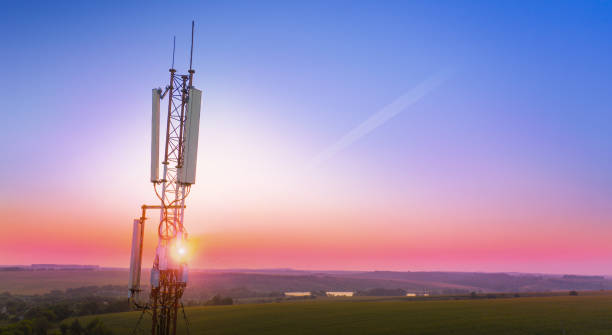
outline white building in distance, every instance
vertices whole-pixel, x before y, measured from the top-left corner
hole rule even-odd
[[[352,297],[354,294],[354,292],[349,292],[333,291],[329,291],[325,294],[329,297]]]
[[[406,293],[407,298],[408,297],[412,297],[421,296],[425,297],[429,296],[429,293],[427,292],[421,292],[417,293],[410,292]]]
[[[284,292],[284,295],[287,297],[302,297],[311,296],[311,292]]]

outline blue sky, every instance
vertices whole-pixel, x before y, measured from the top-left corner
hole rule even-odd
[[[612,1],[466,1],[376,2],[372,1],[244,2],[14,2],[3,2],[0,17],[2,51],[0,59],[5,77],[0,92],[0,109],[5,120],[0,135],[0,154],[6,159],[0,170],[8,179],[0,197],[12,203],[25,203],[34,195],[47,200],[56,192],[69,194],[85,192],[95,199],[128,213],[132,205],[153,198],[146,180],[150,88],[165,85],[171,60],[172,36],[177,38],[176,67],[186,71],[191,20],[197,21],[194,56],[195,84],[205,92],[201,165],[206,155],[240,168],[229,175],[203,177],[202,182],[221,181],[218,188],[235,190],[215,197],[240,204],[242,176],[262,170],[260,185],[276,184],[271,171],[299,168],[380,109],[442,69],[453,73],[446,81],[415,104],[318,167],[322,193],[331,192],[336,206],[368,203],[378,210],[401,211],[439,206],[440,212],[467,211],[490,207],[501,218],[508,212],[531,211],[534,201],[541,212],[566,212],[568,232],[585,227],[596,235],[607,234],[612,212],[609,207],[612,195]],[[548,224],[535,216],[525,220],[532,228]],[[251,152],[263,162],[239,158]],[[118,200],[109,200],[108,194],[125,193]],[[143,183],[134,182],[141,173]]]

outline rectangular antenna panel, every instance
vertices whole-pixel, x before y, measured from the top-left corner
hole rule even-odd
[[[160,120],[160,101],[161,89],[152,89],[152,116],[151,139],[151,182],[157,182],[159,179],[159,142]]]
[[[178,173],[179,182],[187,184],[194,184],[195,180],[197,159],[199,129],[201,104],[202,91],[194,88],[190,88],[189,93],[189,99],[187,113],[185,123],[184,139],[185,145],[183,155],[183,164]]]
[[[134,299],[134,294],[137,294],[140,289],[140,275],[142,259],[141,258],[141,249],[142,227],[140,220],[136,219],[133,223],[133,229],[132,244],[130,266],[128,287],[129,291],[129,297]]]

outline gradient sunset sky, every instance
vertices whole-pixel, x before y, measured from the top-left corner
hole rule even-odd
[[[197,179],[187,203],[185,223],[195,248],[191,263],[196,268],[295,268],[300,269],[501,271],[596,274],[612,274],[612,1],[574,1],[270,2],[122,2],[10,1],[0,4],[0,60],[3,76],[0,92],[1,127],[0,264],[73,263],[128,267],[132,220],[139,216],[139,205],[157,203],[149,177],[151,88],[166,86],[174,34],[177,40],[176,66],[181,73],[187,70],[191,19],[197,21],[194,56],[195,86],[204,91]],[[376,119],[395,100],[414,91],[435,77],[439,83],[390,118]],[[149,221],[143,267],[149,268],[156,239],[154,221]],[[364,121],[375,119],[374,128],[362,133]]]

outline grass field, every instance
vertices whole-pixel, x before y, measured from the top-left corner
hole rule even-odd
[[[127,271],[82,271],[77,270],[73,271],[0,271],[0,292],[10,292],[14,294],[40,294],[49,292],[52,290],[64,290],[68,288],[74,288],[86,286],[123,285],[127,285],[127,280],[128,276]]]
[[[313,301],[188,308],[186,312],[191,323],[191,334],[472,334],[542,334],[574,334],[578,335],[597,334],[612,334],[612,294],[604,295],[541,297],[502,299],[429,301],[357,301],[349,299],[334,299]],[[140,314],[135,312],[97,316],[118,334],[130,334]],[[145,318],[143,328],[148,328],[150,318]],[[181,335],[186,332],[179,328]],[[81,320],[87,322],[91,317]]]

